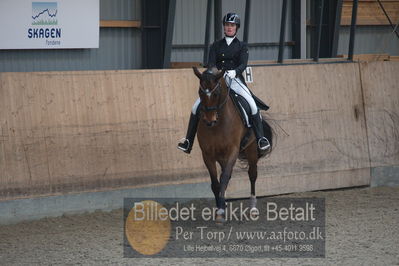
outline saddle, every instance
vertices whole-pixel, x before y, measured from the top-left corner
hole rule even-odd
[[[251,127],[249,119],[249,115],[251,114],[251,110],[249,105],[245,98],[239,95],[232,90],[230,90],[230,97],[235,106],[238,111],[243,123],[246,128],[246,132],[240,143],[240,150],[243,150],[247,145],[252,133]]]
[[[269,108],[269,106],[267,105],[260,99],[250,91],[253,98],[258,108],[261,110],[267,111]]]
[[[252,96],[258,108],[261,110],[267,111],[269,108],[269,106],[267,105],[260,99],[255,95],[252,92],[247,85],[243,76],[241,73],[238,77],[244,85],[246,85]]]
[[[251,126],[249,121],[249,117],[251,113],[251,110],[249,105],[245,98],[236,93],[232,90],[230,90],[230,96],[235,106],[239,113],[243,123],[246,126],[244,127],[250,128]]]
[[[252,134],[251,125],[249,119],[250,114],[251,116],[251,109],[248,103],[245,99],[245,98],[240,95],[239,95],[232,90],[230,90],[230,95],[231,99],[239,113],[244,125],[247,129],[245,134],[240,143],[240,150],[242,151],[247,145],[249,141]],[[264,110],[266,111],[270,108],[264,102],[257,97],[250,91],[252,96],[254,99],[257,106],[260,110]]]

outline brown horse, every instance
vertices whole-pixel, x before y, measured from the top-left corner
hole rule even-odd
[[[251,209],[256,208],[255,183],[257,178],[257,163],[260,158],[271,152],[271,148],[264,152],[258,152],[257,145],[254,134],[252,130],[245,127],[235,106],[229,94],[229,89],[223,77],[225,71],[217,71],[217,69],[209,69],[202,73],[197,68],[193,67],[194,72],[200,81],[199,95],[201,100],[200,109],[200,122],[198,126],[198,141],[201,149],[204,162],[209,172],[211,180],[211,186],[215,197],[217,208],[217,222],[223,222],[225,214],[224,210],[226,205],[225,200],[225,193],[235,164],[238,158],[248,162],[248,173],[250,181],[251,197],[250,205]],[[263,126],[265,135],[269,140],[272,146],[272,129],[263,119]],[[248,129],[252,132],[250,138],[245,147],[240,148],[241,141],[247,132]],[[220,180],[218,180],[216,162],[218,162],[221,168]]]

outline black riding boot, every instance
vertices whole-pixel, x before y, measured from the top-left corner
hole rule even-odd
[[[262,124],[262,120],[259,110],[255,115],[251,115],[251,123],[254,130],[255,135],[257,140],[258,148],[263,151],[271,147],[268,139],[264,136],[263,126]]]
[[[195,137],[198,125],[198,115],[193,115],[195,114],[191,113],[187,131],[186,138],[182,140],[183,141],[178,144],[177,148],[189,154],[191,151]]]

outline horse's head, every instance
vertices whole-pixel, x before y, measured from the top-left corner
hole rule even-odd
[[[200,82],[199,92],[199,96],[201,100],[201,116],[204,122],[209,126],[213,126],[217,123],[218,119],[218,112],[223,106],[226,102],[228,96],[227,94],[226,85],[223,78],[225,71],[218,71],[216,68],[208,69],[202,73],[195,67],[193,68],[195,75],[199,78]]]

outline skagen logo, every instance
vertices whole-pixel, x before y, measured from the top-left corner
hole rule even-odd
[[[57,2],[32,2],[32,25],[58,25],[58,21],[57,14],[58,13]]]
[[[46,45],[60,45],[60,40],[54,40],[61,38],[62,32],[61,28],[53,27],[58,25],[58,6],[57,2],[32,2],[32,27],[28,29],[28,39],[46,39]]]

